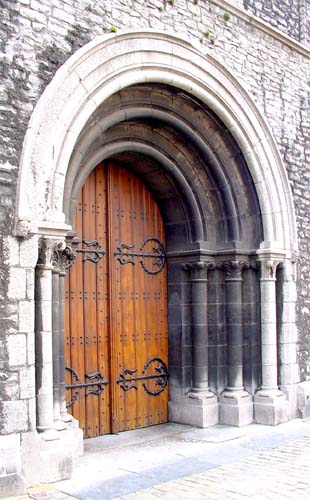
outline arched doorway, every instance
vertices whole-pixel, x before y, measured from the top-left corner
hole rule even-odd
[[[89,175],[82,188],[76,208],[75,226],[76,236],[74,240],[77,257],[66,278],[65,349],[67,404],[73,416],[78,420],[86,438],[113,432],[133,429],[166,422],[168,418],[168,368],[167,291],[164,224],[158,208],[152,196],[145,186],[133,173],[121,166],[109,161],[98,165]]]
[[[288,178],[275,141],[260,111],[240,83],[210,55],[205,55],[187,41],[168,34],[145,30],[101,37],[82,48],[62,67],[44,93],[33,114],[25,139],[17,193],[16,234],[26,240],[36,255],[39,240],[39,258],[35,270],[36,352],[36,427],[44,440],[63,439],[62,452],[76,446],[77,421],[69,423],[65,405],[63,346],[63,276],[75,257],[70,241],[79,193],[90,172],[103,160],[125,161],[129,169],[142,180],[155,198],[163,216],[166,232],[169,311],[169,337],[170,385],[169,420],[204,427],[220,422],[232,425],[245,425],[253,421],[274,425],[296,416],[296,348],[294,251],[297,247],[295,214]],[[280,289],[281,309],[276,305],[276,280],[282,265]],[[75,432],[66,440],[65,424]]]

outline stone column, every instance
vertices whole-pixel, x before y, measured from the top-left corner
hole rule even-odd
[[[185,269],[190,270],[191,294],[191,301],[192,321],[191,325],[192,331],[192,387],[188,395],[192,403],[191,413],[196,415],[196,422],[190,422],[201,427],[205,427],[218,424],[218,404],[217,397],[209,390],[208,377],[208,335],[207,312],[207,286],[208,282],[207,277],[208,269],[215,264],[200,261],[195,263],[185,265]]]
[[[73,250],[70,245],[67,245],[61,253],[59,280],[59,389],[60,411],[61,417],[63,422],[69,422],[73,420],[73,416],[67,413],[66,400],[65,377],[65,366],[64,351],[65,347],[64,332],[64,315],[65,301],[64,297],[65,287],[65,280],[66,272],[71,265],[75,262],[76,254]]]
[[[65,377],[64,354],[64,278],[66,273],[66,269],[73,263],[75,256],[70,247],[67,247],[64,240],[55,244],[53,253],[52,290],[52,322],[53,354],[53,391],[54,397],[53,401],[54,413],[54,427],[58,430],[62,430],[66,428],[65,422],[71,421],[72,417],[66,412],[65,391]]]
[[[260,389],[256,394],[254,400],[254,415],[257,423],[272,425],[276,425],[287,420],[287,402],[284,394],[278,388],[278,361],[277,322],[276,299],[276,268],[279,263],[271,259],[263,259],[261,263],[260,290],[261,296],[261,338],[262,360],[262,384]]]
[[[35,284],[35,298],[36,304],[35,323],[36,385],[37,415],[37,430],[42,433],[42,437],[46,440],[53,440],[59,438],[59,434],[54,428],[53,399],[53,354],[52,331],[52,263],[55,240],[42,238],[39,245],[39,256],[38,263],[36,267]]]
[[[59,304],[59,269],[57,260],[55,258],[53,262],[52,281],[52,334],[53,356],[53,402],[54,424],[55,430],[64,430],[66,427],[61,418],[60,411],[60,394],[59,390],[60,380],[60,370],[59,347],[60,349],[59,328],[60,315]]]
[[[225,390],[220,397],[220,423],[229,425],[240,426],[247,425],[253,421],[253,410],[252,397],[244,390],[243,379],[243,326],[242,303],[242,270],[245,264],[239,261],[224,262],[225,278],[226,312],[227,352],[227,385]]]
[[[195,395],[202,397],[211,397],[214,395],[209,391],[208,378],[208,346],[207,323],[207,265],[203,262],[199,262],[191,265],[191,278],[192,320],[192,386],[191,397],[195,397]]]

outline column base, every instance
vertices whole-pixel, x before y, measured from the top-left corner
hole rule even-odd
[[[248,425],[253,422],[253,404],[251,395],[245,391],[241,390],[235,392],[231,391],[224,391],[221,395],[219,399],[219,407],[220,423],[233,426],[242,427]]]
[[[297,386],[297,407],[300,414],[301,418],[309,418],[310,416],[310,381],[306,381],[299,383]]]
[[[268,425],[277,425],[284,422],[288,421],[288,402],[285,396],[281,391],[276,389],[266,390],[262,389],[255,394],[254,399],[254,418],[256,423]]]
[[[211,392],[203,393],[190,392],[188,396],[179,401],[169,401],[169,421],[172,422],[190,425],[201,428],[206,428],[218,424],[219,420],[218,413],[218,398]]]
[[[41,438],[45,441],[50,441],[59,440],[60,437],[58,431],[53,428],[51,429],[42,429],[38,427],[37,430]]]
[[[54,429],[58,431],[62,431],[68,428],[67,427],[67,426],[65,422],[61,420],[55,420],[54,423]]]
[[[21,459],[23,466],[23,473],[27,487],[40,483],[50,483],[70,478],[74,465],[77,465],[80,457],[83,451],[83,433],[81,429],[67,429],[61,432],[58,432],[59,440],[55,441],[47,441],[43,440],[43,433],[38,434],[35,432],[22,434],[21,439]]]
[[[61,414],[61,418],[63,422],[68,423],[73,421],[73,416],[70,414],[66,412],[62,413]]]

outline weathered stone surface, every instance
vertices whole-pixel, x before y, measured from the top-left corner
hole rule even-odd
[[[17,334],[15,335],[9,335],[7,339],[7,347],[9,359],[9,365],[13,367],[14,366],[25,365],[27,357],[26,344],[26,334]]]
[[[30,117],[44,90],[68,58],[96,36],[118,31],[154,28],[161,31],[169,31],[193,41],[206,54],[224,66],[245,88],[265,118],[275,138],[290,180],[296,210],[299,248],[298,264],[297,309],[298,356],[298,365],[286,345],[297,332],[287,329],[285,341],[280,344],[284,362],[291,364],[281,366],[281,376],[294,385],[299,379],[298,367],[303,380],[310,380],[310,331],[309,327],[310,307],[310,239],[310,195],[309,144],[310,126],[308,92],[305,82],[309,79],[309,57],[305,51],[279,35],[260,28],[243,14],[239,16],[235,12],[227,12],[218,1],[178,0],[172,3],[161,0],[140,1],[142,0],[99,2],[95,0],[57,2],[30,0],[0,0],[1,17],[0,28],[0,195],[0,253],[2,257],[0,265],[0,424],[2,433],[22,432],[35,427],[34,373],[34,268],[37,261],[37,237],[28,238],[27,213],[17,232],[18,237],[13,236],[17,179],[22,147]],[[256,0],[236,0],[235,4],[256,15],[267,23],[304,44],[310,41],[308,17],[309,0],[280,1]],[[257,406],[257,420],[276,423],[284,419],[280,409],[271,405],[267,409]],[[207,410],[196,405],[194,423],[217,422],[218,414],[217,404]],[[17,471],[12,470],[11,483],[15,494],[22,486]],[[176,418],[183,411],[188,419],[194,405],[185,408],[174,405]],[[250,355],[256,360],[257,380],[260,361],[257,342]],[[50,197],[49,186],[45,185],[42,210],[46,208]],[[253,325],[258,329],[260,325],[253,320],[247,330],[249,352]],[[37,325],[50,327],[50,303],[46,305],[48,321]],[[212,350],[218,357],[222,357],[224,366],[225,340],[223,335],[223,351]],[[191,346],[189,341],[183,356],[190,358]],[[190,367],[186,366],[186,379],[190,385]],[[217,326],[221,318],[212,319],[211,309],[208,316]],[[188,314],[186,304],[182,304],[182,315]],[[221,303],[217,301],[215,311],[219,314]],[[72,85],[78,78],[77,74],[72,76]],[[29,195],[33,196],[32,187],[28,185]],[[225,380],[215,389],[224,388]],[[175,140],[172,135],[161,140]],[[56,464],[51,477],[56,477]],[[61,463],[61,451],[56,462]],[[7,484],[7,494],[12,493]],[[252,372],[246,378],[252,380]],[[156,54],[152,62],[156,65]],[[291,298],[295,300],[295,289]],[[71,466],[69,458],[67,472]],[[219,327],[218,336],[223,334]]]
[[[16,401],[0,401],[0,428],[1,434],[9,434],[28,430],[28,415],[27,402],[22,400]]]
[[[21,332],[32,332],[34,329],[34,301],[30,301],[28,300],[26,301],[20,301],[19,304],[19,328]]]
[[[11,495],[17,495],[23,493],[25,488],[25,484],[21,472],[20,442],[20,434],[12,434],[7,436],[0,436],[0,497]]]
[[[310,338],[308,327],[310,295],[310,288],[306,278],[309,274],[309,240],[310,217],[308,208],[310,175],[307,167],[310,151],[307,142],[310,127],[306,87],[303,83],[307,80],[309,64],[306,58],[272,36],[210,2],[179,1],[173,5],[163,1],[145,2],[134,1],[129,5],[119,0],[102,4],[91,0],[85,5],[81,2],[68,2],[53,6],[46,2],[33,2],[29,4],[16,0],[2,6],[0,74],[0,104],[4,106],[0,126],[0,196],[1,226],[4,234],[9,234],[12,227],[16,180],[22,143],[27,124],[34,106],[57,70],[71,54],[97,35],[108,33],[114,26],[118,29],[132,29],[153,27],[160,30],[173,30],[179,35],[187,37],[200,45],[203,52],[210,53],[242,82],[266,117],[280,148],[290,179],[295,200],[299,237],[299,275],[298,298],[299,358],[302,379],[310,378],[309,356]],[[244,0],[245,9],[301,42],[307,42],[307,1],[277,2]],[[16,269],[8,280],[8,270],[3,269],[4,289],[9,283],[9,298],[14,299],[24,298],[23,277]],[[31,266],[35,260],[35,248],[29,241],[21,244],[21,266]],[[10,252],[5,254],[11,263],[17,259],[17,242],[10,241]],[[32,290],[27,289],[27,297],[31,298]],[[235,4],[241,6],[242,2],[237,0]]]
[[[306,20],[305,9],[309,8],[309,2],[306,0],[244,0],[243,4],[246,10],[251,12],[256,16],[300,42],[309,43],[310,41],[310,27]]]
[[[9,299],[17,299],[21,300],[26,298],[26,270],[21,268],[15,267],[11,267],[9,273],[8,293],[7,294]]]
[[[27,400],[35,397],[35,373],[34,366],[29,366],[31,367],[22,368],[20,371],[20,395],[21,399],[27,399]]]

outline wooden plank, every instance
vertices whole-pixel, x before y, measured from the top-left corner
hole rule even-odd
[[[96,276],[95,275],[95,264],[89,261],[84,261],[83,266],[84,285],[83,292],[84,324],[84,344],[85,368],[84,375],[93,373],[95,370],[94,361],[93,346],[94,328],[97,328],[94,324],[94,314],[96,318],[96,309],[94,306],[93,296]],[[94,216],[92,208],[94,193],[94,174],[91,173],[86,182],[83,188],[83,238],[87,240],[93,240],[95,235],[94,226]],[[86,437],[94,437],[96,434],[95,404],[93,396],[86,396],[86,389],[85,391],[86,413]],[[85,377],[85,382],[88,380]]]
[[[96,266],[97,308],[97,359],[98,369],[104,379],[109,380],[109,385],[104,387],[103,392],[98,396],[99,430],[100,435],[111,432],[110,397],[110,370],[109,329],[108,302],[109,298],[108,293],[108,259],[107,255],[103,255]],[[106,171],[104,165],[100,164],[96,169],[95,173],[96,177],[96,239],[102,249],[107,250],[108,241],[107,240],[107,201],[106,178]]]
[[[134,259],[134,264],[127,264],[122,266],[122,330],[128,339],[123,345],[123,364],[131,369],[137,369],[136,375],[140,373],[136,357],[136,340],[134,336],[135,330],[134,303],[131,299],[131,294],[134,290],[133,285],[133,276],[137,271],[137,264]],[[132,188],[132,175],[124,169],[120,169],[120,188],[122,204],[121,231],[123,241],[130,245],[133,245],[133,250],[136,250],[139,243],[134,236],[135,230],[130,216],[133,208],[132,197],[133,197]],[[132,389],[124,393],[125,409],[125,429],[129,430],[137,428],[137,394],[140,389],[138,385],[138,389]]]
[[[148,327],[150,335],[147,339],[147,343],[148,359],[159,355],[156,339],[157,326],[156,307],[156,302],[154,298],[156,290],[156,275],[146,274],[146,287]],[[146,190],[146,205],[145,203],[146,218],[145,239],[150,238],[156,238],[157,236],[154,217],[154,205],[153,200],[149,192]],[[149,406],[149,424],[152,425],[158,423],[157,413],[158,401],[158,396],[153,396],[146,393],[146,397],[148,398]],[[155,383],[151,380],[148,385],[154,390],[155,388]],[[145,250],[152,250],[152,245],[149,244]],[[148,265],[152,266],[151,259],[147,259]],[[151,372],[151,366],[149,371]]]
[[[84,380],[85,367],[84,364],[84,321],[83,296],[83,290],[84,286],[82,256],[78,255],[74,264],[70,271],[70,288],[72,292],[70,312],[71,334],[71,366],[77,373],[80,381]],[[85,436],[86,428],[85,395],[85,389],[79,388],[79,397],[72,407],[73,415],[79,422],[80,427],[82,428]],[[77,235],[82,235],[83,205],[83,197],[81,192],[78,203],[76,217],[76,229]],[[72,383],[76,382],[73,378]]]
[[[115,170],[112,165],[108,165],[107,175],[108,197],[108,241],[109,263],[109,278],[110,300],[109,306],[110,310],[110,348],[111,370],[111,396],[112,432],[117,433],[124,425],[124,396],[117,384],[117,380],[120,373],[123,368],[122,355],[122,345],[118,342],[118,338],[121,321],[121,311],[118,297],[121,290],[120,285],[121,276],[120,265],[114,255],[116,248],[120,245],[119,222],[117,215],[119,208],[119,192],[118,179]]]
[[[134,332],[136,336],[136,343],[135,347],[136,353],[136,363],[140,376],[147,357],[147,346],[146,342],[147,330],[147,319],[144,296],[145,290],[145,274],[139,262],[136,262],[136,272],[134,273],[133,296],[135,311],[135,321]],[[134,177],[133,186],[133,195],[134,217],[135,239],[137,248],[140,248],[144,238],[144,216],[145,218],[144,208],[145,190],[138,179]],[[141,382],[138,383],[137,400],[137,427],[146,427],[149,423],[148,406],[148,402]]]

